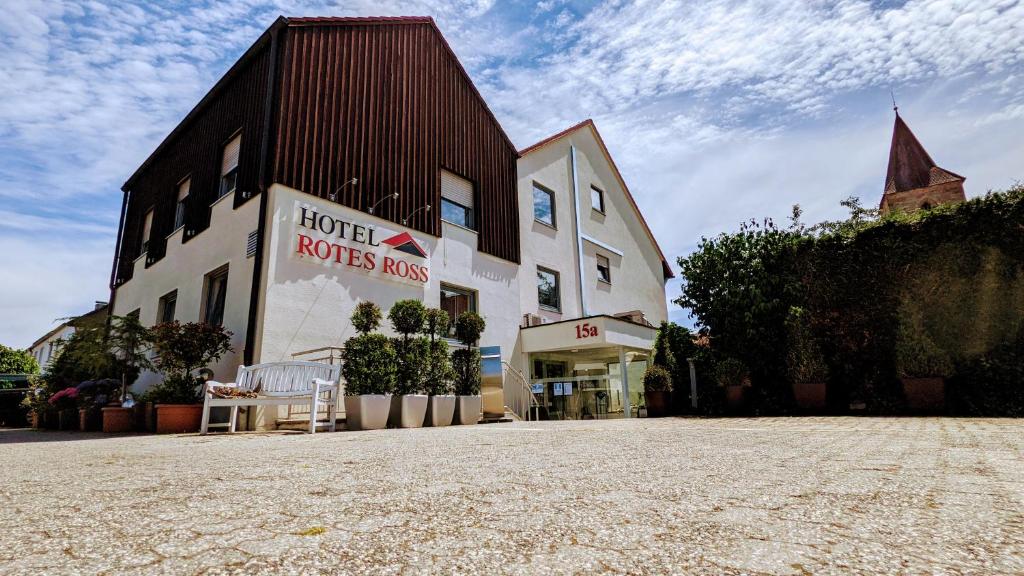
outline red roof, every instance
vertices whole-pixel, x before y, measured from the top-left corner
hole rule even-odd
[[[887,172],[884,193],[902,192],[957,180],[964,181],[964,177],[939,167],[936,164],[897,111],[894,125]]]
[[[519,151],[521,157],[547,145],[585,127],[590,127],[594,133],[595,138],[609,162],[625,193],[625,196],[638,215],[641,223],[648,236],[661,258],[665,278],[671,278],[675,276],[642,213],[639,209],[620,172],[616,165],[592,119],[587,119],[579,123],[544,139]]]

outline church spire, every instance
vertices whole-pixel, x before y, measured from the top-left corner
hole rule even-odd
[[[900,115],[894,101],[895,118],[883,196],[880,205],[883,211],[896,207],[906,210],[915,210],[922,207],[929,208],[938,204],[965,200],[962,184],[965,178],[942,168],[937,165]]]

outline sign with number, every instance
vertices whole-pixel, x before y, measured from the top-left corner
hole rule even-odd
[[[593,326],[588,322],[576,325],[576,339],[583,339],[598,336],[598,326]]]

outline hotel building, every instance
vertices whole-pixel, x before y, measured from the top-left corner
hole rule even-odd
[[[111,279],[111,310],[116,315],[137,313],[144,326],[170,320],[220,323],[233,333],[233,352],[213,367],[217,379],[230,380],[239,364],[337,357],[336,351],[355,333],[348,319],[357,302],[370,299],[386,311],[396,300],[414,298],[455,315],[467,309],[479,312],[488,322],[481,341],[501,375],[498,388],[484,388],[484,412],[500,415],[508,405],[521,414],[532,398],[542,418],[601,418],[635,416],[657,324],[668,318],[664,288],[671,271],[594,124],[589,120],[522,150],[515,149],[431,18],[279,18],[220,80],[125,183],[120,228]],[[253,410],[248,427],[274,428],[281,413]],[[141,391],[158,376],[144,373],[134,388]]]

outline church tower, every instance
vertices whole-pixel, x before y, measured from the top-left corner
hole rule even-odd
[[[884,191],[879,207],[883,215],[895,209],[907,212],[931,208],[941,204],[957,203],[966,200],[963,185],[964,177],[939,167],[935,163],[901,117],[896,108],[896,113]]]

